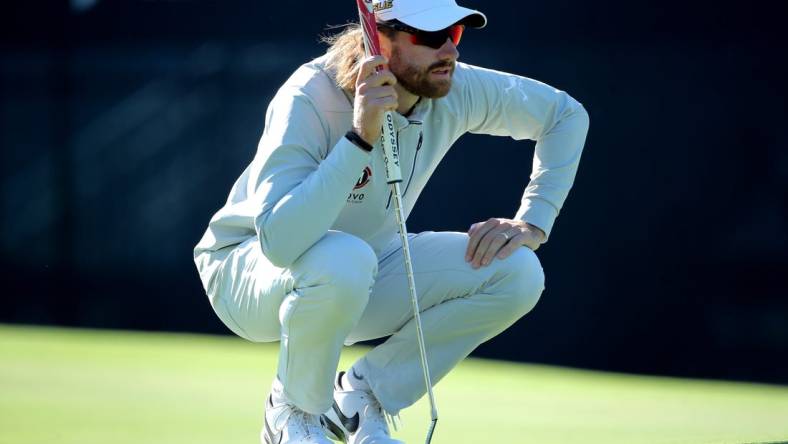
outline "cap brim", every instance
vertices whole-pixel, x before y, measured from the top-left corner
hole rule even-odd
[[[436,31],[444,29],[454,24],[459,23],[472,28],[482,28],[486,26],[487,22],[486,16],[482,13],[478,11],[454,5],[440,7],[399,17],[398,20],[417,29],[425,31]]]

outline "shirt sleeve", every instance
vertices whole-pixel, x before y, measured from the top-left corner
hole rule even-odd
[[[511,74],[466,65],[467,85],[464,98],[468,106],[468,128],[469,132],[512,137],[516,140],[528,139],[536,141],[536,145],[530,181],[524,192],[521,204],[514,218],[539,226],[549,238],[555,220],[573,184],[589,126],[589,117],[582,105],[564,92],[532,79]]]
[[[371,155],[343,137],[329,150],[330,137],[328,128],[310,99],[297,91],[280,90],[269,106],[266,116],[266,125],[253,165],[247,193],[254,196],[250,201],[262,208],[255,219],[255,229],[264,254],[275,266],[288,267],[329,230],[346,204],[347,197]]]

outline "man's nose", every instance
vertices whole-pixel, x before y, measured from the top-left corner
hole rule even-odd
[[[459,52],[456,46],[450,38],[447,38],[446,42],[438,50],[438,56],[440,60],[451,61],[456,61],[459,56]]]

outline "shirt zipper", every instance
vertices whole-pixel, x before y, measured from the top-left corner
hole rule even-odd
[[[412,165],[412,169],[409,176],[407,184],[403,192],[403,196],[406,194],[412,181],[413,175],[414,175],[417,158],[423,142],[423,132],[420,131],[419,137],[414,158]]]

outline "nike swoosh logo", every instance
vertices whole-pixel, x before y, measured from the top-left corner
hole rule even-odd
[[[352,434],[358,430],[359,422],[359,413],[357,413],[351,417],[345,416],[335,401],[332,407],[335,412],[345,428]]]
[[[356,373],[355,368],[352,368],[351,366],[351,371],[353,376],[358,380],[364,380],[364,377]]]
[[[329,436],[331,438],[330,434],[333,434],[337,441],[347,442],[348,438],[343,430],[329,418],[324,414],[321,417],[321,421],[324,427],[326,427],[330,433]]]

